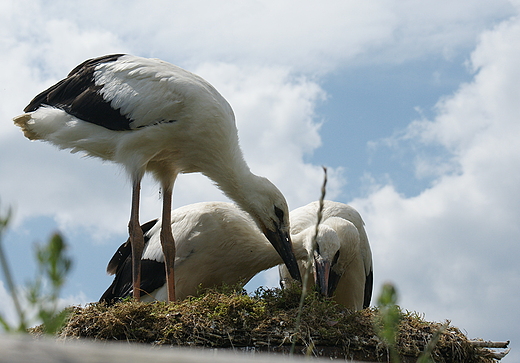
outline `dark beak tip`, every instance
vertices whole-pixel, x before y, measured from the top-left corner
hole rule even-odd
[[[293,265],[288,265],[286,262],[285,264],[292,278],[296,280],[301,283],[302,281],[302,280],[298,265],[297,264]]]
[[[302,281],[302,280],[298,265],[296,264],[295,268],[294,269],[291,273],[291,275],[293,278],[294,279],[301,283]]]
[[[291,252],[289,253],[286,252],[285,254],[281,256],[292,278],[300,282],[302,282],[302,280],[298,264],[291,249]]]
[[[294,254],[292,246],[291,239],[289,235],[283,232],[279,231],[273,231],[266,229],[264,233],[268,239],[275,248],[282,259],[288,270],[292,278],[300,282],[302,281],[301,276],[296,258]]]
[[[316,276],[316,280],[317,290],[322,296],[329,297],[331,296],[329,289],[329,273],[330,265],[327,263],[323,263],[323,261],[319,261],[315,259],[315,264],[314,262]]]
[[[302,280],[298,264],[293,252],[292,247],[289,251],[285,251],[285,256],[281,256],[284,261],[284,262],[287,267],[292,278],[300,282],[302,282]]]

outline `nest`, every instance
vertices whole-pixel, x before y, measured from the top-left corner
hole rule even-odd
[[[209,347],[274,352],[288,352],[294,344],[294,353],[366,361],[390,361],[388,345],[376,334],[379,311],[373,308],[352,312],[315,294],[311,294],[305,298],[298,325],[300,293],[297,289],[279,290],[258,289],[252,296],[240,291],[208,291],[200,296],[175,303],[156,302],[152,303],[143,303],[127,300],[108,307],[105,303],[95,303],[82,307],[71,307],[68,321],[58,334],[60,338],[88,338],[99,340],[123,341],[159,345]],[[491,351],[473,343],[457,328],[449,325],[425,321],[418,313],[402,312],[396,339],[396,348],[402,362],[415,362],[435,333],[443,329],[431,354],[435,362],[495,362]]]

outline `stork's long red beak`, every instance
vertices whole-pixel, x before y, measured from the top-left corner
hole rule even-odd
[[[301,282],[301,277],[298,265],[293,251],[292,244],[289,234],[281,231],[273,231],[266,229],[264,233],[269,241],[274,247],[282,259],[288,270],[292,278],[296,280]]]

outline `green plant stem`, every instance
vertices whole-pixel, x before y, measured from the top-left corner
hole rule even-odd
[[[441,326],[435,332],[432,336],[430,340],[424,350],[419,357],[417,361],[417,363],[427,363],[434,362],[432,358],[431,359],[431,355],[435,347],[439,341],[441,336],[446,330],[450,324],[446,323]]]
[[[11,215],[11,211],[9,208],[6,217],[0,216],[0,264],[2,267],[2,271],[4,275],[8,289],[11,294],[12,298],[17,314],[20,319],[20,323],[19,329],[25,329],[26,327],[25,315],[19,301],[15,286],[6,257],[3,247],[3,235],[4,231],[7,227]],[[9,327],[4,324],[4,328]]]
[[[378,299],[379,315],[379,322],[377,322],[375,327],[380,338],[387,343],[390,355],[391,362],[396,363],[400,362],[396,344],[396,338],[398,333],[401,316],[401,313],[397,304],[398,296],[397,292],[394,286],[389,283],[385,283],[381,289],[381,293]],[[380,323],[382,327],[378,327]]]
[[[71,259],[66,256],[65,251],[67,247],[62,237],[57,233],[50,238],[48,243],[42,246],[37,245],[35,250],[36,260],[39,269],[36,278],[28,284],[26,297],[26,301],[29,308],[36,311],[36,316],[42,321],[45,333],[54,334],[62,325],[66,319],[67,311],[57,312],[59,295],[72,264]],[[0,325],[6,331],[26,332],[29,325],[26,318],[26,313],[33,310],[24,310],[21,306],[14,281],[3,246],[2,241],[3,234],[7,227],[12,212],[9,209],[5,216],[0,214],[0,263],[5,279],[7,287],[12,297],[13,302],[19,321],[18,327],[12,327],[0,313]],[[50,293],[45,293],[44,288],[50,286]]]

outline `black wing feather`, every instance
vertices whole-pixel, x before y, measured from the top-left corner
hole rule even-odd
[[[132,270],[131,259],[124,262],[123,267],[115,277],[113,282],[100,298],[99,302],[104,302],[110,305],[132,295],[133,294],[132,277]],[[162,286],[166,283],[165,263],[152,260],[144,259],[142,261],[141,272],[142,276],[141,281],[141,296],[151,293]]]
[[[111,259],[107,267],[107,273],[111,275],[117,274],[122,267],[124,263],[128,258],[131,260],[131,245],[129,239],[124,243],[123,243],[115,253]],[[140,226],[144,235],[144,239],[145,247],[151,237],[145,234],[159,221],[156,219],[146,223]]]
[[[119,110],[111,107],[110,102],[105,101],[100,93],[101,85],[95,85],[94,72],[97,66],[103,63],[113,62],[118,60],[123,54],[113,54],[87,60],[76,67],[69,73],[67,77],[36,96],[23,111],[28,112],[32,112],[45,105],[55,107],[61,109],[74,116],[82,120],[102,126],[108,129],[117,131],[130,130],[130,124],[131,120],[121,114]]]
[[[371,269],[368,275],[367,275],[365,283],[364,298],[363,308],[366,308],[370,306],[371,296],[372,298],[373,282],[373,270]]]
[[[128,296],[132,295],[132,253],[130,243],[128,239],[125,243],[120,246],[110,261],[107,268],[107,272],[115,275],[113,282],[100,298],[100,302],[105,302],[108,304],[112,304]],[[165,267],[163,262],[154,261],[145,259],[142,263],[141,295],[151,293],[158,288],[164,285],[166,281]],[[144,234],[145,247],[151,238],[146,234],[158,221],[157,219],[147,222],[141,226]]]

